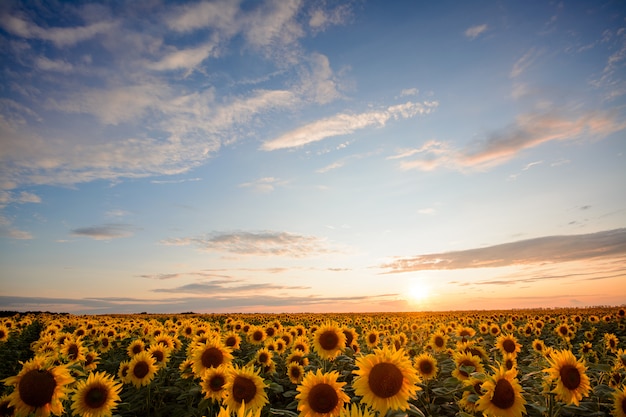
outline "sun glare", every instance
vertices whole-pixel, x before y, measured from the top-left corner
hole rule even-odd
[[[421,302],[425,300],[429,297],[430,293],[430,288],[422,283],[412,283],[409,288],[408,294],[412,302]]]

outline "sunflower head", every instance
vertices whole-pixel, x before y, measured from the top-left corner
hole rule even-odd
[[[390,347],[386,347],[382,349],[375,349],[374,353],[357,358],[355,364],[359,369],[353,372],[356,376],[353,383],[356,395],[363,396],[362,401],[378,411],[383,415],[389,410],[406,410],[408,406],[408,400],[413,397],[420,388],[416,385],[420,379],[410,360],[402,349],[396,350]]]
[[[108,375],[104,372],[98,373],[90,373],[87,379],[79,382],[75,388],[75,392],[72,397],[73,402],[71,407],[75,416],[77,414],[87,416],[104,416],[111,415],[111,412],[120,400],[119,393],[122,389],[122,385],[114,381],[112,376]]]
[[[315,349],[319,356],[323,359],[333,360],[335,358],[345,349],[346,343],[346,337],[340,327],[333,323],[327,323],[324,325],[320,326],[314,334],[313,339]]]
[[[578,361],[572,352],[568,350],[554,350],[548,359],[550,367],[543,370],[548,373],[550,381],[556,384],[552,392],[556,394],[557,400],[578,406],[581,399],[589,395],[590,387],[589,379],[586,373],[586,368],[582,362]]]
[[[22,370],[15,376],[4,379],[5,385],[13,385],[16,389],[9,395],[10,401],[8,406],[14,408],[16,415],[28,415],[32,413],[48,416],[51,412],[58,415],[63,413],[64,409],[62,401],[67,395],[67,386],[74,381],[66,365],[53,366],[50,357],[36,356],[22,365]]]
[[[484,393],[476,402],[476,409],[483,412],[485,416],[512,417],[522,417],[522,414],[526,412],[525,407],[526,402],[522,395],[522,388],[516,378],[517,370],[508,370],[502,366],[498,368],[494,368],[495,372],[493,376],[482,383],[481,389]]]
[[[423,353],[415,357],[414,361],[414,365],[420,376],[425,379],[431,379],[435,377],[438,371],[437,366],[437,360],[433,356],[428,353]]]
[[[295,398],[298,400],[298,408],[301,416],[310,417],[337,417],[341,411],[345,403],[349,402],[349,397],[343,392],[342,387],[347,383],[343,382],[336,382],[340,374],[336,371],[332,371],[324,374],[319,368],[316,373],[308,372],[297,389],[298,393]]]
[[[255,371],[252,366],[240,367],[236,367],[230,368],[227,380],[224,387],[225,393],[225,397],[224,402],[231,410],[240,408],[243,403],[252,410],[256,410],[261,408],[268,403],[268,399],[263,379],[259,375],[259,371]]]

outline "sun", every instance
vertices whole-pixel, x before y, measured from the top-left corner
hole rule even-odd
[[[416,282],[409,285],[408,291],[408,295],[412,302],[420,302],[424,301],[429,298],[430,294],[430,288],[426,285],[422,283]]]

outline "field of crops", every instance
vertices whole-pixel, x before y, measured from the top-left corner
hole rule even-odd
[[[94,316],[27,314],[0,319],[0,378],[3,383],[0,401],[0,416],[204,416],[309,416],[313,417],[410,416],[626,416],[626,320],[624,307],[581,309],[454,312],[445,313],[339,314],[126,315]]]

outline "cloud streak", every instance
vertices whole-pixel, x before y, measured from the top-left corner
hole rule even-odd
[[[396,120],[409,118],[432,112],[438,105],[438,101],[418,103],[409,101],[403,104],[391,106],[384,110],[352,114],[341,113],[331,117],[318,120],[286,133],[274,139],[264,142],[260,149],[267,151],[299,147],[326,139],[330,137],[347,135],[359,130],[369,127],[383,127],[391,119]]]
[[[133,236],[135,228],[132,225],[120,223],[114,224],[107,224],[99,226],[83,227],[74,229],[70,232],[72,236],[81,237],[87,237],[96,240],[108,240],[120,238],[124,238]]]
[[[506,128],[487,134],[483,140],[475,142],[463,149],[456,149],[451,143],[434,140],[428,141],[421,148],[404,149],[387,158],[400,160],[400,168],[404,170],[418,169],[424,171],[428,171],[443,167],[458,170],[484,170],[499,165],[516,157],[522,151],[536,147],[548,142],[572,140],[584,137],[588,139],[602,138],[626,128],[626,123],[619,120],[611,114],[599,112],[590,112],[573,119],[564,118],[551,114],[542,114],[532,113],[523,115],[517,118],[515,122]]]
[[[488,29],[488,25],[486,24],[483,24],[479,25],[473,26],[467,29],[464,33],[464,35],[472,40],[479,36],[479,35],[483,33]]]
[[[166,245],[181,246],[193,245],[204,251],[213,252],[223,252],[241,255],[268,256],[285,256],[297,258],[314,256],[336,252],[326,246],[326,242],[322,239],[312,236],[305,236],[286,232],[265,231],[261,232],[248,232],[218,233],[207,236],[165,239],[161,243]]]
[[[626,229],[616,229],[594,233],[581,235],[550,236],[518,241],[481,248],[441,253],[428,254],[411,257],[397,259],[379,266],[388,273],[396,273],[429,270],[452,270],[457,269],[480,268],[549,263],[557,263],[613,257],[621,257],[626,255]]]

